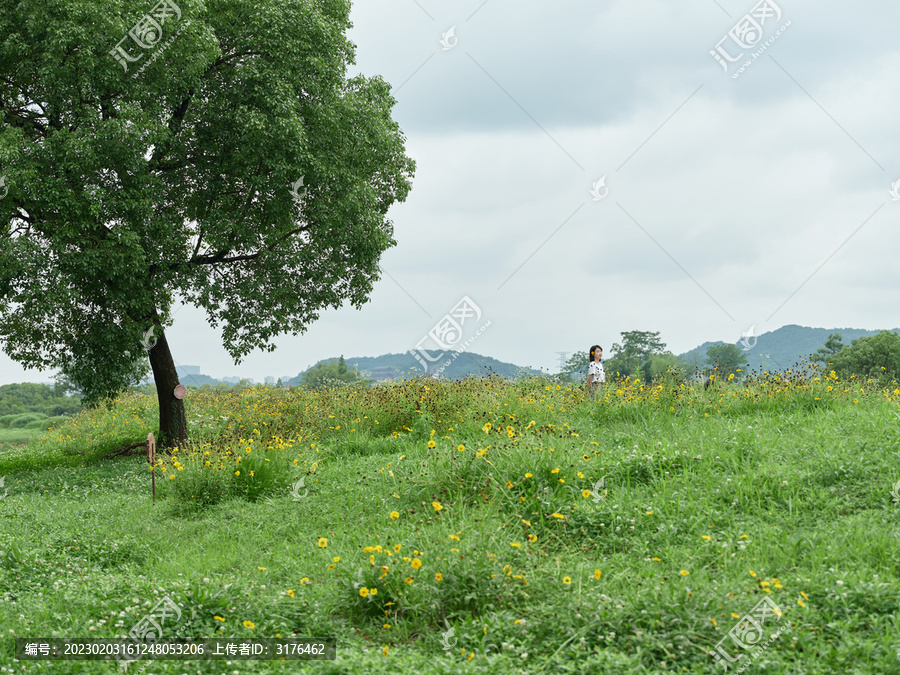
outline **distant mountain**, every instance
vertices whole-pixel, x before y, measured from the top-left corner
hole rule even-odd
[[[509,378],[519,376],[542,375],[541,371],[522,367],[470,352],[449,352],[444,359],[428,369],[430,374],[448,360],[454,359],[439,375],[448,379],[461,379],[470,375],[479,376],[498,375]],[[359,370],[363,377],[376,381],[395,379],[409,379],[425,375],[424,368],[410,353],[387,354],[375,357],[344,357],[348,368]],[[300,385],[301,375],[299,374],[290,380],[290,386]],[[326,363],[339,360],[331,357],[318,363]]]
[[[791,324],[761,335],[755,339],[748,337],[745,344],[740,340],[733,343],[745,352],[750,370],[786,370],[823,347],[826,340],[831,333],[840,332],[843,344],[850,346],[852,340],[877,334],[881,330],[869,330],[849,328],[834,328],[830,329],[807,327]],[[694,349],[679,355],[689,366],[702,365],[705,361],[708,346],[727,344],[719,342],[706,342]]]

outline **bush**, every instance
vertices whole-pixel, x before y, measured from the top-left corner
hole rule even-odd
[[[8,424],[3,428],[8,428],[12,429],[17,428],[40,429],[45,427],[40,426],[47,419],[47,415],[40,413],[23,413],[16,415],[10,415],[0,419],[8,419]]]
[[[48,430],[54,426],[65,422],[69,418],[65,416],[57,416],[38,420],[34,420],[26,424],[24,428],[27,429]]]

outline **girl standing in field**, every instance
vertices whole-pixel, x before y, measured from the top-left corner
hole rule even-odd
[[[590,362],[588,372],[587,385],[587,389],[591,394],[598,395],[605,381],[605,372],[602,363],[602,347],[595,345],[590,348]]]

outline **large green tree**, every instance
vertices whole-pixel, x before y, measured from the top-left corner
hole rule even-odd
[[[838,332],[830,333],[823,347],[818,349],[815,353],[811,355],[811,361],[818,362],[827,363],[831,361],[833,356],[839,353],[846,346],[842,341],[842,335]]]
[[[355,369],[349,370],[342,355],[337,361],[333,359],[317,363],[306,371],[301,374],[301,381],[303,385],[311,389],[318,389],[329,386],[345,384],[361,384],[368,381]]]
[[[180,301],[205,309],[211,327],[221,326],[224,346],[237,362],[256,348],[271,351],[276,335],[302,333],[323,308],[365,303],[379,275],[380,254],[395,244],[386,211],[409,192],[415,164],[405,154],[404,137],[390,115],[394,102],[388,84],[378,77],[347,76],[356,49],[345,34],[350,26],[350,0],[171,0],[0,0],[0,172],[8,192],[0,202],[0,343],[7,354],[27,367],[58,368],[93,401],[113,394],[146,372],[148,359],[157,386],[162,440],[171,443],[187,437],[183,403],[172,395],[178,380],[165,329],[173,323],[173,305]]]
[[[852,340],[850,347],[846,346],[827,359],[826,364],[842,376],[856,375],[866,377],[896,379],[900,378],[900,334],[886,330],[874,335]]]
[[[576,351],[564,363],[559,373],[554,379],[562,383],[569,383],[573,381],[580,382],[586,380],[590,359],[589,351],[578,352]]]
[[[652,355],[672,355],[666,349],[666,345],[661,341],[659,332],[641,331],[627,331],[621,333],[622,342],[612,344],[612,350],[613,354],[606,365],[607,376],[614,375],[640,377],[649,382],[653,376],[651,367]]]
[[[746,367],[747,363],[747,356],[740,348],[733,344],[712,345],[707,348],[706,357],[707,366],[711,369],[717,369],[720,375],[727,375],[736,372],[737,369]]]

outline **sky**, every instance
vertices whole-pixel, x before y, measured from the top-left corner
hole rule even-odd
[[[371,0],[353,3],[351,39],[357,46],[356,73],[385,78],[397,101],[394,113],[418,166],[409,198],[389,211],[397,244],[382,257],[383,276],[364,307],[326,310],[303,336],[281,336],[273,353],[253,353],[236,366],[200,309],[178,308],[167,335],[176,364],[198,365],[207,376],[294,376],[323,358],[373,356],[416,349],[427,362],[465,344],[468,350],[523,366],[558,371],[560,352],[584,351],[598,343],[609,353],[625,330],[657,331],[672,353],[682,353],[710,340],[734,341],[789,325],[878,329],[898,326],[900,226],[900,43],[896,38],[900,4],[883,0],[840,6],[801,0],[756,3],[743,0],[572,0],[557,4],[485,0]],[[0,383],[51,380],[52,372],[27,371],[0,354]]]

